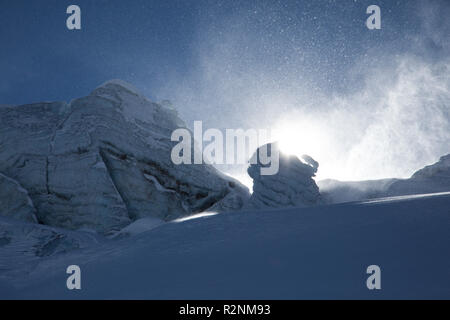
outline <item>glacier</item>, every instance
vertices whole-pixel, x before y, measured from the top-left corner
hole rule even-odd
[[[87,96],[68,102],[47,102],[16,106],[0,105],[0,299],[321,299],[450,298],[450,258],[448,254],[450,217],[450,154],[442,157],[436,163],[419,170],[407,179],[389,179],[365,181],[314,180],[320,164],[307,154],[300,157],[280,153],[278,174],[261,176],[262,163],[251,161],[247,171],[253,182],[253,194],[238,181],[224,174],[211,165],[174,165],[170,159],[172,131],[185,125],[169,101],[153,103],[131,85],[120,80],[112,80],[100,85]],[[382,271],[382,290],[370,291],[365,285],[367,265],[378,264]],[[69,291],[66,287],[66,267],[75,264],[82,269],[82,291]],[[278,148],[277,143],[270,143],[269,149]]]
[[[174,165],[169,157],[173,143],[170,139],[171,132],[177,128],[186,126],[175,110],[166,103],[162,105],[151,102],[130,85],[120,80],[111,80],[98,87],[90,95],[68,102],[39,103],[27,105],[0,108],[0,172],[9,179],[17,182],[26,190],[34,208],[33,212],[40,224],[74,230],[81,229],[91,229],[104,234],[113,234],[140,218],[151,217],[167,221],[204,211],[212,207],[217,211],[235,210],[240,208],[249,196],[248,189],[234,179],[221,173],[211,165]]]

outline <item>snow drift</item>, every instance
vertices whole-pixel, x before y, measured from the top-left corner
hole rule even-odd
[[[23,271],[24,256],[17,254],[11,258],[11,246],[0,247],[0,257],[14,266],[15,273],[0,278],[0,298],[113,299],[344,299],[352,298],[361,299],[448,299],[450,295],[450,256],[448,252],[450,240],[450,193],[423,196],[412,196],[335,205],[220,214],[181,222],[170,222],[132,237],[114,241],[105,241],[88,248],[81,248],[66,254],[54,254],[43,257],[33,270]],[[66,267],[72,264],[79,265],[82,271],[82,290],[66,290]],[[367,267],[374,264],[381,267],[381,290],[367,290]]]

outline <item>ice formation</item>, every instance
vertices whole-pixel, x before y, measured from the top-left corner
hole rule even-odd
[[[252,158],[254,163],[249,166],[248,173],[253,180],[253,191],[248,206],[252,208],[266,208],[289,207],[293,206],[300,207],[315,205],[321,203],[321,197],[317,186],[313,178],[318,168],[318,163],[308,155],[303,155],[300,160],[297,156],[283,154],[279,151],[279,168],[278,173],[271,175],[262,175],[260,170],[263,165],[259,160],[258,153],[262,146],[255,153]],[[275,151],[278,146],[275,142],[266,146],[269,153]]]
[[[168,108],[148,100],[130,85],[119,80],[113,80],[102,85],[87,96],[68,102],[39,103],[12,107],[1,107],[0,112],[0,173],[15,181],[25,189],[32,201],[31,206],[35,208],[38,221],[42,224],[70,229],[89,228],[105,234],[114,233],[138,219],[150,217],[166,221],[206,210],[214,206],[215,210],[238,210],[249,196],[248,190],[237,181],[220,173],[211,165],[174,165],[169,157],[173,143],[170,139],[172,130],[185,125],[173,108]],[[4,200],[0,200],[0,215],[5,215]]]

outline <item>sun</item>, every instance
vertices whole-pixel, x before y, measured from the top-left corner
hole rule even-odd
[[[303,155],[308,155],[319,162],[319,170],[316,177],[321,179],[338,176],[341,170],[337,167],[338,163],[335,156],[337,144],[335,138],[328,129],[325,124],[320,122],[320,120],[303,117],[291,117],[291,119],[283,119],[283,121],[279,121],[272,127],[271,134],[272,141],[277,141],[282,153],[289,155],[294,155],[300,158]]]
[[[320,150],[321,140],[320,130],[309,125],[287,121],[285,121],[277,125],[272,131],[272,140],[278,141],[281,152],[290,155],[295,155],[300,156],[304,154],[315,154]]]

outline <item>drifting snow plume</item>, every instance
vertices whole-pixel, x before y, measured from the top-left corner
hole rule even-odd
[[[279,207],[287,207],[294,206],[299,207],[315,205],[321,203],[322,200],[317,186],[312,177],[314,177],[319,165],[316,161],[309,156],[305,155],[301,157],[302,161],[297,157],[283,154],[279,152],[279,170],[277,174],[273,175],[261,175],[261,169],[264,165],[259,161],[251,161],[257,164],[251,164],[247,171],[250,176],[253,180],[253,193],[247,206],[256,208]],[[267,144],[267,151],[273,155],[273,151],[278,150],[278,143]],[[263,146],[256,151],[252,158],[254,160],[257,156],[259,151]]]
[[[342,181],[327,179],[318,182],[322,195],[328,203],[338,203],[386,197],[420,194],[438,193],[450,191],[450,154],[442,156],[438,162],[427,166],[417,171],[409,179],[396,179],[394,178],[388,179],[361,181]]]
[[[438,162],[432,165],[427,166],[413,174],[411,178],[404,180],[400,180],[392,184],[388,190],[387,195],[406,195],[410,194],[433,193],[450,191],[450,154],[442,156]]]

